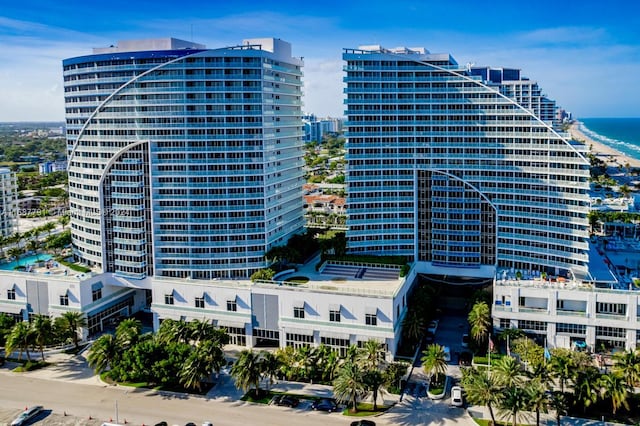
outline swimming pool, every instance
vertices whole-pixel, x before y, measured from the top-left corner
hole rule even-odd
[[[0,264],[0,270],[13,270],[17,266],[25,266],[35,263],[39,261],[45,261],[49,260],[53,257],[48,254],[37,254],[39,255],[34,255],[22,257],[17,261],[7,262]]]

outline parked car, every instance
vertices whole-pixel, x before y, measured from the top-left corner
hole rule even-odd
[[[184,425],[186,426],[198,426],[193,422],[189,422]]]
[[[464,333],[462,337],[462,342],[461,346],[464,348],[468,348],[469,344],[469,334]]]
[[[435,335],[439,324],[439,321],[437,320],[434,320],[430,321],[427,328],[427,332]]]
[[[376,423],[370,420],[363,419],[361,420],[355,421],[350,424],[350,426],[376,426]]]
[[[451,356],[450,349],[448,346],[444,346],[443,348],[444,352],[444,358],[446,362],[452,361],[451,360]]]
[[[202,426],[213,426],[213,424],[211,422],[207,421],[206,421],[202,423]]]
[[[451,388],[451,404],[452,406],[461,407],[464,405],[462,392],[462,388],[459,386],[455,386]]]
[[[166,421],[163,421],[156,423],[155,426],[168,426],[168,423]]]
[[[313,410],[331,412],[336,411],[338,407],[336,402],[334,400],[324,398],[326,399],[320,399],[313,402],[311,406]]]
[[[464,366],[471,366],[473,358],[473,354],[472,353],[467,351],[464,351],[460,353],[459,358],[459,365]]]
[[[21,426],[39,414],[43,410],[43,406],[38,405],[27,408],[20,414],[17,418],[12,421],[11,426]]]
[[[293,408],[298,406],[299,404],[299,399],[293,396],[287,395],[277,395],[271,400],[271,404],[276,404],[274,405],[289,407]]]
[[[297,407],[299,404],[299,399],[295,397],[287,395],[285,395],[280,401],[279,405],[289,407]]]

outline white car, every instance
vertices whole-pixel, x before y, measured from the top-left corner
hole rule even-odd
[[[444,348],[443,346],[444,355],[444,359],[446,362],[450,362],[451,361],[451,357],[450,348],[446,346]]]
[[[432,320],[431,322],[430,320],[427,330],[427,332],[431,333],[435,335],[436,332],[439,324],[439,321],[437,320]]]
[[[451,406],[462,407],[464,404],[462,392],[462,388],[459,386],[455,386],[451,388]]]
[[[462,341],[461,346],[464,348],[468,348],[469,344],[469,334],[464,333],[462,337]]]
[[[43,410],[43,406],[38,405],[25,409],[11,424],[11,426],[20,426],[24,425],[28,421],[33,418]]]
[[[202,425],[203,426],[212,426],[214,425],[210,422],[206,421],[207,422],[203,422]]]

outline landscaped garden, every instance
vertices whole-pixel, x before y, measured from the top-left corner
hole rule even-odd
[[[90,366],[106,380],[121,384],[184,392],[205,393],[214,384],[213,373],[218,372],[226,363],[221,347],[229,342],[229,335],[222,329],[216,328],[208,322],[195,320],[190,322],[164,319],[157,333],[142,333],[140,320],[126,319],[116,327],[115,335],[106,334],[97,339],[92,346],[87,357]]]
[[[256,352],[249,350],[243,350],[230,371],[237,387],[247,392],[243,399],[267,404],[275,394],[270,390],[275,380],[298,381],[333,385],[335,398],[339,401],[347,403],[351,412],[358,412],[361,407],[368,413],[376,413],[389,407],[379,407],[377,403],[379,391],[384,388],[391,392],[398,392],[400,380],[406,373],[409,364],[401,363],[387,363],[384,358],[384,350],[380,343],[372,340],[365,343],[361,349],[354,345],[348,348],[344,357],[340,357],[336,351],[325,345],[321,345],[317,347],[303,346],[299,348],[287,347],[272,352],[266,351]],[[362,399],[370,394],[373,400],[370,407],[363,404]],[[296,395],[300,398],[314,399],[310,396]],[[261,387],[265,381],[267,386]]]

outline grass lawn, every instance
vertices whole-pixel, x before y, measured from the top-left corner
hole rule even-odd
[[[375,415],[386,411],[391,407],[378,405],[378,408],[375,412],[373,409],[373,404],[369,403],[357,403],[357,412],[353,413],[349,407],[343,411],[343,415],[347,416],[358,417],[362,417]]]
[[[50,363],[43,361],[26,361],[22,365],[17,367],[12,370],[14,372],[24,372],[31,371],[39,369],[44,368],[50,365]]]
[[[478,364],[484,365],[488,365],[489,361],[489,357],[485,355],[485,356],[474,355],[473,359],[473,363]],[[502,354],[491,354],[491,362],[492,364],[506,355]]]
[[[488,426],[492,423],[490,419],[484,419],[474,418],[472,419],[476,422],[475,423],[481,426]],[[512,426],[513,423],[508,421],[503,421],[497,420],[495,424],[495,426]],[[518,426],[528,426],[528,424],[518,424]]]

